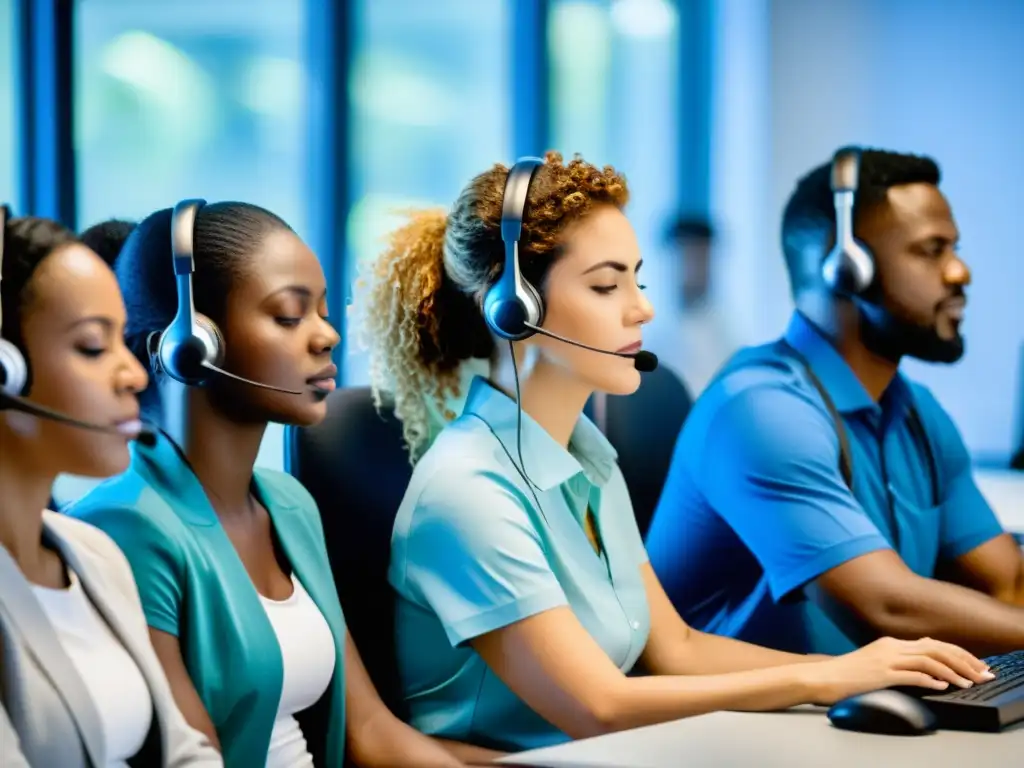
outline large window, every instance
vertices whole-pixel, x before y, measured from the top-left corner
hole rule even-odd
[[[307,70],[304,52],[306,3],[295,0],[177,0],[173,3],[126,0],[79,0],[75,8],[75,110],[78,222],[81,228],[111,217],[139,219],[184,197],[201,197],[211,201],[233,199],[260,204],[285,218],[302,237],[307,237]],[[282,428],[273,424],[264,441],[258,463],[278,468],[283,465]]]
[[[17,91],[16,87],[18,68],[18,27],[15,0],[0,0],[0,202],[11,204],[16,215],[21,213],[18,197],[18,159],[19,155],[17,138],[18,116]]]
[[[356,3],[353,66],[349,81],[352,138],[349,192],[352,208],[348,219],[347,280],[350,288],[361,266],[378,254],[386,233],[400,222],[400,211],[414,207],[449,206],[469,179],[497,162],[509,162],[508,7],[497,0],[435,0],[426,3],[403,0],[364,0]],[[346,384],[365,383],[367,376],[366,356],[355,345],[343,364]]]
[[[644,281],[656,310],[673,302],[672,273],[662,236],[679,203],[678,157],[679,75],[679,20],[677,6],[670,0],[551,0],[547,36],[550,70],[551,145],[569,157],[578,152],[595,165],[610,164],[628,177],[632,198],[627,212],[636,230],[645,259]],[[667,319],[668,311],[654,320],[652,331]]]
[[[301,234],[306,230],[306,78],[303,53],[305,3],[294,0],[179,0],[167,3],[132,0],[90,0],[77,3],[75,22],[75,91],[78,221],[83,227],[112,216],[138,218],[187,196],[213,200],[236,199],[263,205],[281,215]]]

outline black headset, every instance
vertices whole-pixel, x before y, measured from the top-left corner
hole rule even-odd
[[[535,334],[535,328],[544,323],[544,304],[539,291],[522,275],[519,260],[519,247],[525,208],[530,184],[536,170],[545,161],[535,157],[524,157],[517,161],[508,174],[505,186],[502,208],[501,232],[505,253],[503,269],[498,279],[485,293],[483,304],[483,314],[488,327],[501,338],[510,341],[521,341]]]
[[[188,199],[174,205],[171,220],[171,247],[178,302],[177,311],[170,325],[160,335],[154,358],[151,342],[150,351],[156,369],[161,370],[176,381],[191,386],[203,386],[223,362],[224,352],[223,336],[215,323],[194,309],[193,278],[195,270],[194,247],[194,231],[196,219],[206,200]]]
[[[857,148],[842,148],[834,154],[831,169],[831,188],[833,192],[835,211],[835,244],[822,263],[821,272],[825,284],[835,294],[853,296],[863,293],[873,282],[875,277],[875,260],[869,248],[854,237],[853,214],[859,182],[861,153]]]
[[[2,320],[3,316],[2,301],[2,291],[0,291],[0,393],[14,397],[22,396],[29,381],[29,372],[27,360],[22,352],[14,343],[3,338],[2,333]],[[3,274],[3,260],[6,241],[6,231],[7,223],[11,216],[10,208],[5,204],[0,204],[0,286],[2,286]]]

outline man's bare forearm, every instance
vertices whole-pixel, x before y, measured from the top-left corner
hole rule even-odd
[[[1016,593],[1012,603],[1018,607],[1024,608],[1024,561],[1021,562],[1020,572],[1017,579]],[[1024,545],[1022,545],[1022,550],[1024,550]]]
[[[976,655],[983,656],[1024,649],[1024,608],[1006,603],[972,589],[947,582],[915,576],[900,585],[871,608],[860,608],[861,616],[880,634],[906,639],[929,637],[960,645]]]

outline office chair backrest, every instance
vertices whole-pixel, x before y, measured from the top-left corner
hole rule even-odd
[[[692,399],[685,385],[668,367],[661,365],[654,371],[643,374],[640,388],[633,395],[596,397],[588,404],[588,412],[618,452],[618,462],[628,487],[641,536],[645,536],[657,505],[668,472],[678,435],[692,405]]]
[[[401,426],[388,407],[377,413],[368,387],[340,388],[327,399],[328,417],[318,426],[303,429],[291,428],[286,441],[286,467],[307,488],[319,506],[332,569],[349,630],[378,692],[395,715],[406,718],[398,683],[394,637],[394,594],[387,580],[391,536],[395,517],[411,476],[411,466],[403,446]]]

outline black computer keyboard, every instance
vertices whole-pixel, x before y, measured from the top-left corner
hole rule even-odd
[[[996,676],[993,680],[964,689],[957,689],[938,694],[930,692],[920,697],[936,715],[939,729],[996,732],[1014,723],[1024,720],[1024,650],[984,659]]]

